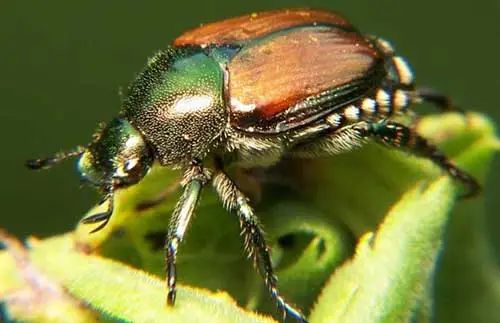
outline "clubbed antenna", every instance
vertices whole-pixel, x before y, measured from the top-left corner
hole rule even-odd
[[[81,146],[79,146],[69,151],[60,152],[50,157],[41,159],[37,159],[27,160],[25,164],[28,168],[35,170],[42,169],[47,169],[59,163],[68,158],[78,156],[84,152],[85,148]]]

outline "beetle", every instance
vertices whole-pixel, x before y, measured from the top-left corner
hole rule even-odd
[[[208,24],[184,33],[165,49],[154,55],[129,87],[119,115],[97,131],[91,143],[47,158],[27,161],[27,166],[33,169],[47,168],[73,156],[78,157],[77,167],[82,179],[101,191],[107,211],[84,218],[82,223],[99,224],[92,232],[102,229],[109,221],[113,212],[113,197],[116,190],[138,183],[146,174],[155,160],[162,166],[180,168],[184,173],[182,182],[183,192],[172,214],[166,239],[167,284],[168,288],[167,304],[173,305],[176,298],[176,255],[203,189],[211,182],[225,208],[238,216],[245,244],[245,250],[254,260],[272,297],[283,312],[300,321],[307,321],[300,311],[288,304],[279,292],[266,241],[259,221],[251,206],[250,201],[226,172],[228,165],[245,168],[272,166],[284,158],[312,158],[337,154],[362,145],[368,139],[429,159],[467,187],[464,197],[474,196],[480,189],[478,182],[455,164],[411,127],[397,121],[398,116],[412,115],[411,105],[427,101],[444,111],[454,109],[449,99],[436,91],[415,86],[412,71],[405,59],[397,55],[391,45],[383,39],[362,34],[342,16],[333,12],[308,9],[286,9],[248,15]]]

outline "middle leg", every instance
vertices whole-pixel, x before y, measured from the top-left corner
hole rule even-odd
[[[296,309],[289,305],[279,293],[277,286],[277,278],[274,273],[269,252],[269,248],[264,237],[264,234],[258,219],[245,196],[224,172],[220,171],[214,176],[213,185],[224,205],[224,207],[230,211],[235,211],[239,218],[244,240],[245,249],[249,257],[253,259],[254,263],[263,277],[267,288],[285,317],[287,313],[296,319],[302,322],[307,322],[306,318]]]
[[[168,289],[167,304],[172,306],[175,302],[176,296],[176,262],[177,252],[179,245],[182,241],[199,199],[202,188],[209,180],[209,174],[205,172],[201,165],[194,165],[185,173],[183,182],[184,191],[175,208],[170,220],[166,246],[167,283]]]

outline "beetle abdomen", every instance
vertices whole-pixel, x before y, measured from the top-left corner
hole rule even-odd
[[[230,116],[232,125],[243,130],[272,133],[284,131],[301,125],[331,110],[349,103],[365,94],[383,75],[379,72],[383,66],[379,52],[358,32],[332,26],[317,25],[297,27],[275,33],[246,45],[228,64],[229,80],[227,98],[231,111]]]

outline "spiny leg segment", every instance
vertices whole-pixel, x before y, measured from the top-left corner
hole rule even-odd
[[[175,302],[176,296],[176,259],[178,247],[183,239],[189,223],[193,215],[200,196],[202,188],[209,180],[209,174],[205,173],[201,166],[195,165],[185,173],[183,184],[184,188],[183,193],[177,204],[171,217],[167,238],[166,249],[167,283],[168,289],[167,304],[172,306]]]
[[[297,310],[287,303],[279,293],[277,286],[277,279],[274,273],[269,252],[269,248],[266,242],[263,231],[261,227],[258,219],[245,196],[224,172],[220,171],[214,176],[213,185],[227,210],[234,211],[238,215],[244,241],[245,249],[249,257],[253,259],[254,263],[265,280],[265,284],[271,295],[276,302],[279,308],[283,313],[283,319],[285,319],[287,313],[298,321],[307,322],[306,318]]]
[[[88,233],[94,233],[103,229],[108,223],[110,219],[113,214],[114,208],[114,198],[113,187],[108,188],[108,194],[107,192],[99,203],[100,206],[106,202],[108,203],[106,211],[88,216],[80,221],[84,224],[90,224],[101,223]]]
[[[461,182],[467,187],[467,191],[460,197],[465,198],[472,197],[478,194],[480,190],[480,185],[473,177],[458,167],[436,147],[430,143],[424,138],[419,135],[413,130],[399,123],[388,121],[383,121],[376,123],[364,123],[364,127],[357,127],[360,132],[361,136],[367,137],[371,137],[378,141],[393,147],[404,149],[408,150],[416,155],[430,159],[437,165],[450,174],[451,177]]]
[[[431,88],[423,87],[418,87],[414,92],[413,97],[414,95],[413,102],[417,103],[426,102],[430,103],[434,105],[442,111],[454,111],[463,113],[466,112],[456,106],[450,97],[438,91]]]

